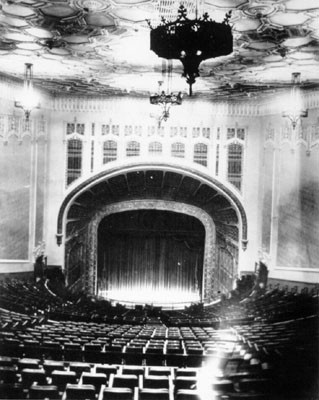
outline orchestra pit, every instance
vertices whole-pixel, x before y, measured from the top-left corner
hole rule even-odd
[[[319,400],[319,0],[1,0],[0,15],[0,399],[55,400]]]

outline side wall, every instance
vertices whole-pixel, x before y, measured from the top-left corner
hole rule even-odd
[[[44,218],[46,183],[47,176],[46,172],[47,164],[47,140],[49,120],[48,105],[48,99],[42,93],[42,110],[34,110],[29,124],[25,119],[22,110],[14,109],[14,100],[18,95],[21,85],[0,77],[0,207],[1,211],[0,246],[0,273],[16,273],[33,271],[34,250],[41,247],[44,236]]]
[[[262,118],[264,122],[262,131],[263,137],[263,148],[261,176],[260,182],[262,218],[260,257],[264,258],[270,270],[269,277],[272,281],[279,280],[290,282],[296,281],[314,283],[319,283],[319,143],[318,96],[310,96],[305,99],[308,109],[308,117],[301,120],[294,131],[290,122],[291,121],[278,117],[270,105],[267,113]]]

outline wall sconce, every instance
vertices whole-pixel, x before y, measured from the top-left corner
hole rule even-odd
[[[300,118],[308,116],[308,110],[302,108],[302,102],[300,90],[300,84],[301,80],[299,71],[295,73],[292,73],[292,84],[293,84],[290,95],[288,102],[287,100],[288,105],[287,109],[283,111],[282,116],[288,118],[291,122],[294,131],[297,125],[300,120]]]
[[[29,63],[25,63],[24,87],[21,95],[21,99],[19,101],[15,101],[15,107],[23,109],[25,114],[25,118],[28,123],[30,116],[32,110],[40,108],[40,105],[36,96],[33,89],[33,64]]]

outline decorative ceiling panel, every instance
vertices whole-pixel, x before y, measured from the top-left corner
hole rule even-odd
[[[0,0],[0,73],[22,79],[26,62],[34,64],[34,79],[37,86],[54,94],[104,96],[133,93],[148,96],[158,90],[158,82],[165,80],[165,63],[150,50],[150,31],[145,20],[150,19],[153,25],[159,22],[161,17],[175,19],[180,2],[176,0],[28,0],[18,1]],[[216,99],[243,98],[290,85],[292,72],[301,72],[302,86],[314,88],[319,85],[319,0],[314,0],[184,0],[185,6],[193,16],[197,4],[201,14],[207,11],[212,19],[221,22],[228,11],[232,11],[231,24],[233,28],[233,53],[228,56],[207,60],[200,65],[200,75],[194,86],[194,95]],[[179,61],[173,62],[172,90],[179,90],[187,94],[187,85],[181,76],[183,68]]]

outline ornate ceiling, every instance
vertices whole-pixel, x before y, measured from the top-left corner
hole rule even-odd
[[[158,89],[158,81],[163,80],[163,63],[149,48],[150,31],[145,19],[151,19],[153,26],[162,17],[175,19],[180,0],[2,0],[0,12],[0,73],[23,79],[24,62],[34,63],[34,76],[36,85],[53,93],[77,95],[98,95],[135,94],[148,95]],[[290,84],[292,72],[300,72],[304,87],[311,88],[319,86],[319,0],[197,0],[197,6],[201,13],[208,12],[211,18],[219,22],[223,20],[226,12],[232,10],[231,24],[233,28],[234,50],[231,55],[205,61],[200,66],[200,75],[193,88],[195,96],[206,96],[210,98],[251,97],[260,92],[268,92]],[[172,90],[188,91],[186,81],[181,77],[182,69],[181,61],[174,61],[173,68]],[[183,0],[191,18],[196,5],[195,0]]]

